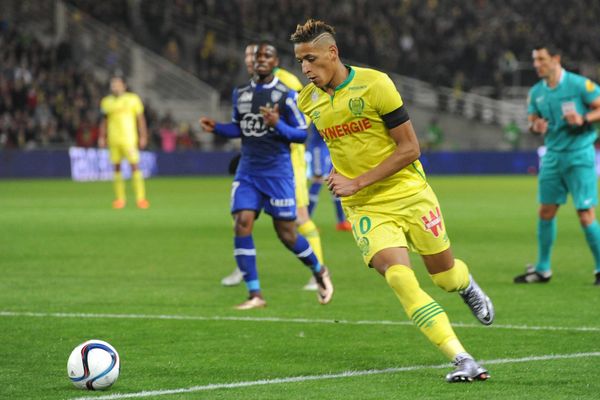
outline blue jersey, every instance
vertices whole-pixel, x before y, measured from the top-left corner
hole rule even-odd
[[[242,136],[241,158],[236,177],[243,176],[294,178],[290,154],[290,141],[278,133],[275,128],[266,125],[260,111],[260,107],[265,106],[273,107],[278,103],[280,119],[292,128],[306,129],[304,117],[297,107],[297,93],[280,82],[276,77],[272,82],[265,84],[257,84],[253,81],[244,86],[237,87],[233,92],[233,123],[239,125]]]
[[[542,80],[531,88],[528,98],[528,113],[541,117],[548,121],[548,129],[544,137],[544,141],[547,148],[552,151],[575,151],[593,145],[597,137],[596,129],[590,125],[583,127],[574,127],[568,124],[563,116],[568,111],[573,110],[582,115],[590,111],[589,105],[600,96],[600,90],[596,84],[580,75],[563,70],[558,86],[552,88],[548,87],[546,81]]]

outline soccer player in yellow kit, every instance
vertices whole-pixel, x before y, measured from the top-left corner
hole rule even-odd
[[[126,91],[125,81],[120,77],[113,77],[110,82],[111,94],[103,98],[100,105],[103,116],[99,131],[99,147],[106,147],[108,141],[111,161],[114,169],[114,185],[115,199],[113,203],[113,208],[118,209],[124,208],[126,204],[125,185],[120,168],[121,159],[127,159],[132,169],[132,180],[136,198],[137,208],[146,209],[150,206],[146,198],[144,180],[142,172],[139,168],[139,161],[140,157],[138,147],[144,149],[147,144],[147,128],[142,101],[137,94]]]
[[[351,222],[354,236],[366,264],[378,271],[383,276],[400,301],[407,314],[426,337],[442,351],[457,367],[445,377],[448,382],[484,380],[489,377],[488,371],[478,364],[465,349],[454,332],[445,311],[421,288],[410,265],[408,248],[420,254],[434,283],[446,291],[459,293],[481,323],[488,325],[493,322],[494,312],[492,303],[470,275],[467,265],[462,261],[454,258],[437,198],[427,182],[419,160],[420,152],[417,138],[400,96],[391,79],[385,74],[375,70],[344,65],[339,58],[334,29],[323,22],[310,19],[291,35],[297,61],[301,64],[303,73],[311,82],[300,93],[298,103],[300,110],[310,117],[329,148],[334,169],[328,179],[329,190],[341,198],[347,218]]]
[[[298,232],[307,239],[321,264],[324,264],[324,260],[319,231],[309,215],[308,208],[309,201],[306,175],[305,143],[291,143],[291,157],[295,180],[295,186],[297,213],[296,223]],[[296,92],[300,92],[303,86],[299,79],[293,74],[282,68],[276,67],[273,74],[285,85]],[[245,64],[249,75],[254,75],[254,56],[257,46],[256,44],[249,44],[245,50]],[[225,286],[233,286],[242,282],[242,273],[236,268],[231,274],[222,279],[221,283]],[[314,276],[309,281],[303,288],[305,290],[316,291],[318,288]],[[311,121],[307,121],[308,126]]]

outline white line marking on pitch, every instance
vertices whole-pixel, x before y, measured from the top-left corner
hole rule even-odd
[[[382,374],[386,374],[420,370],[448,368],[450,364],[440,364],[438,365],[421,365],[373,370],[351,371],[346,371],[338,373],[307,376],[302,376],[231,383],[211,384],[186,388],[146,391],[131,393],[117,393],[109,395],[85,397],[78,397],[70,400],[112,400],[132,398],[141,398],[146,397],[188,393],[221,389],[232,389],[253,386],[280,384],[354,377]],[[481,361],[485,365],[516,363],[565,359],[570,359],[596,357],[600,357],[600,352],[590,352],[586,353],[579,353],[556,355],[546,355],[507,359],[500,359]]]
[[[46,317],[65,318],[132,319],[163,320],[208,321],[225,321],[258,322],[293,323],[316,324],[334,324],[357,325],[388,325],[413,326],[413,322],[407,321],[367,320],[359,320],[355,321],[347,320],[319,319],[291,318],[265,317],[221,316],[215,316],[209,317],[201,316],[167,315],[129,314],[75,313],[51,313],[0,311],[0,317]],[[480,324],[454,322],[452,326],[462,328],[504,329],[513,330],[552,331],[600,332],[600,327],[584,327],[550,326],[506,325],[495,324],[490,326],[484,326]]]

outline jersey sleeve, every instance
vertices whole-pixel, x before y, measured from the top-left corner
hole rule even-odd
[[[304,116],[298,107],[297,103],[298,97],[298,93],[294,91],[290,90],[287,95],[285,101],[286,108],[285,117],[287,123],[291,126],[300,129],[306,129],[307,127],[306,122]]]
[[[144,111],[144,107],[140,97],[136,94],[133,99],[134,99],[133,104],[133,110],[136,115],[139,115],[143,113]]]
[[[588,105],[600,97],[600,89],[597,84],[589,79],[582,79],[581,91],[584,103]]]
[[[381,116],[389,114],[403,106],[403,102],[400,95],[393,82],[386,73],[382,75],[372,86],[371,91],[371,96],[372,104],[377,113]]]
[[[108,101],[109,101],[107,97],[105,97],[101,100],[100,104],[100,108],[102,115],[106,117],[108,114]]]
[[[529,91],[527,99],[527,114],[530,115],[540,115],[539,111],[535,103],[534,97],[534,92],[533,88],[529,90]]]
[[[239,124],[240,120],[240,115],[237,106],[238,92],[237,88],[235,88],[232,93],[232,122],[236,124]]]

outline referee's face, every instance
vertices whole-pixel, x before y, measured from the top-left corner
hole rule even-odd
[[[555,73],[557,68],[560,68],[560,55],[555,55],[553,56],[544,48],[533,50],[532,54],[533,62],[534,67],[539,78],[545,79],[550,77]]]

